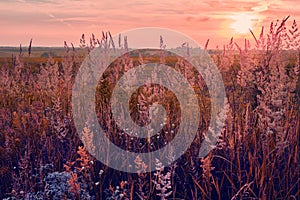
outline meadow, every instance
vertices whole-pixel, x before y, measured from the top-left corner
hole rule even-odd
[[[253,35],[252,41],[245,40],[243,45],[235,43],[233,38],[219,49],[209,50],[205,47],[218,68],[222,76],[228,101],[226,105],[227,115],[224,128],[215,148],[205,158],[198,158],[198,152],[209,124],[211,111],[210,95],[202,78],[187,62],[174,55],[140,55],[130,51],[127,44],[115,47],[110,35],[106,32],[97,40],[94,35],[86,42],[87,38],[81,37],[81,48],[73,48],[66,43],[63,48],[39,48],[33,46],[29,57],[27,48],[18,48],[0,47],[0,199],[157,199],[259,199],[263,200],[276,199],[300,199],[300,166],[299,162],[300,132],[300,81],[299,77],[300,55],[300,34],[296,21],[290,26],[286,25],[287,18],[262,29],[260,36]],[[167,64],[186,76],[198,95],[201,118],[196,136],[191,146],[179,159],[164,167],[157,157],[155,172],[146,172],[148,165],[138,156],[131,165],[137,169],[138,173],[127,173],[115,170],[96,160],[87,150],[84,144],[88,144],[90,149],[100,149],[94,141],[93,127],[86,126],[81,134],[84,142],[79,137],[73,121],[71,95],[75,77],[84,59],[94,48],[117,48],[125,53],[110,65],[99,82],[96,94],[96,107],[99,124],[107,131],[107,135],[114,144],[124,149],[136,152],[146,152],[158,149],[174,138],[181,114],[179,102],[171,91],[158,85],[145,85],[132,95],[129,104],[132,119],[142,125],[149,123],[149,108],[152,102],[158,102],[164,106],[168,115],[167,122],[159,133],[160,137],[155,136],[143,140],[128,135],[119,129],[111,115],[109,100],[116,82],[123,76],[126,71],[141,64],[156,62]],[[188,52],[193,51],[187,47],[182,47]]]

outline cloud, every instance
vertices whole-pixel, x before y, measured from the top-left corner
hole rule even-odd
[[[185,18],[187,19],[185,20],[190,21],[205,22],[211,19],[210,17],[199,17],[189,16]]]
[[[219,37],[223,37],[228,33],[230,25],[233,21],[232,16],[239,13],[246,13],[252,16],[257,25],[268,24],[271,20],[281,19],[290,14],[295,18],[300,20],[300,11],[298,8],[298,1],[288,0],[284,1],[280,0],[268,1],[255,0],[251,1],[245,0],[204,0],[200,1],[188,0],[167,0],[163,1],[143,0],[125,0],[121,1],[117,0],[103,1],[81,0],[63,0],[59,1],[49,0],[0,0],[0,27],[9,30],[13,30],[21,34],[25,26],[34,29],[40,29],[39,34],[44,34],[55,31],[71,34],[79,34],[83,32],[91,32],[105,30],[110,30],[114,33],[128,29],[146,26],[160,26],[178,30],[196,37],[203,36],[203,38],[212,36]],[[11,37],[1,32],[0,37]]]
[[[11,0],[8,2],[12,3],[16,2],[23,3],[36,3],[34,4],[38,3],[40,4],[47,3],[55,3],[55,1],[51,0]]]

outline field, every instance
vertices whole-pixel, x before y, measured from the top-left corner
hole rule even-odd
[[[212,107],[211,96],[205,82],[190,64],[178,56],[159,54],[161,49],[157,51],[158,55],[147,54],[141,55],[123,46],[118,47],[124,54],[111,64],[98,82],[96,96],[96,113],[99,124],[106,132],[108,138],[116,145],[125,150],[136,152],[150,152],[161,148],[175,137],[183,114],[178,99],[169,89],[155,84],[147,84],[139,88],[129,99],[130,117],[138,124],[144,126],[149,124],[149,108],[156,102],[164,106],[168,117],[159,134],[143,139],[131,136],[119,128],[112,116],[110,101],[113,89],[120,78],[129,70],[141,64],[156,62],[170,66],[186,77],[197,95],[200,111],[200,120],[196,135],[191,146],[180,158],[166,166],[161,165],[167,161],[156,158],[154,172],[148,172],[149,163],[137,156],[130,166],[139,173],[128,173],[113,169],[98,160],[92,155],[94,151],[102,152],[107,150],[97,146],[97,138],[89,121],[83,121],[84,130],[79,135],[74,123],[72,105],[72,89],[76,76],[83,61],[95,48],[112,49],[111,38],[107,35],[101,39],[101,48],[95,41],[73,49],[67,45],[61,48],[52,48],[32,47],[29,57],[27,48],[0,47],[0,199],[15,199],[233,199],[300,199],[300,158],[299,154],[300,140],[300,82],[299,78],[300,52],[299,33],[296,22],[292,27],[286,27],[284,19],[280,25],[271,24],[270,29],[253,38],[254,45],[250,46],[247,40],[243,46],[235,43],[232,38],[222,49],[209,50],[209,55],[221,73],[227,97],[225,125],[214,149],[202,159],[198,157],[199,151],[209,127]],[[85,110],[86,119],[94,111]],[[169,152],[171,158],[175,150]]]

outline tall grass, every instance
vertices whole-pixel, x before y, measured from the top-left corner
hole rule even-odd
[[[271,24],[267,31],[264,27],[258,37],[252,32],[254,47],[248,39],[243,46],[236,43],[233,38],[220,50],[209,51],[222,74],[228,99],[226,124],[216,148],[204,158],[198,158],[198,150],[203,139],[203,132],[208,128],[210,111],[210,99],[204,82],[188,63],[178,57],[165,55],[146,57],[129,52],[127,38],[120,38],[117,47],[109,33],[102,33],[101,40],[92,35],[88,43],[84,34],[80,40],[80,47],[86,51],[79,51],[71,44],[72,50],[65,41],[65,53],[60,62],[50,57],[46,63],[37,63],[33,66],[24,62],[22,52],[3,63],[0,70],[0,198],[19,199],[182,199],[300,199],[299,158],[300,125],[299,98],[300,33],[295,20],[290,27],[287,23],[288,17]],[[154,101],[164,104],[169,117],[161,132],[160,137],[153,137],[142,140],[130,136],[118,129],[115,121],[105,113],[110,113],[109,99],[114,85],[126,71],[140,64],[154,61],[168,64],[187,77],[199,95],[202,117],[197,135],[189,150],[173,164],[163,167],[157,159],[157,172],[145,173],[148,166],[138,156],[132,166],[139,170],[139,174],[129,174],[114,170],[97,161],[88,153],[77,135],[72,119],[71,106],[71,91],[75,76],[85,56],[95,47],[104,48],[118,48],[125,52],[123,56],[111,64],[100,81],[96,96],[99,122],[107,131],[111,141],[122,148],[133,151],[144,152],[158,149],[173,138],[176,133],[180,114],[178,101],[169,89],[156,85],[147,85],[142,87],[132,97],[130,104],[133,120],[144,125],[149,121],[148,115],[149,107]],[[92,142],[93,134],[91,127],[86,127],[83,133],[84,143],[96,151],[98,147]],[[161,37],[161,49],[166,48]],[[208,40],[204,48],[208,49]],[[35,49],[30,46],[30,53]]]

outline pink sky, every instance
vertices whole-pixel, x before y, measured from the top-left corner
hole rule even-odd
[[[210,47],[214,47],[218,44],[222,45],[231,39],[231,35],[235,38],[249,37],[248,34],[238,34],[233,30],[232,25],[236,20],[234,16],[245,14],[251,18],[252,24],[252,28],[256,34],[262,25],[268,26],[270,22],[291,15],[291,19],[300,19],[300,8],[297,0],[284,0],[266,1],[256,0],[252,1],[240,0],[162,0],[160,1],[150,0],[102,0],[98,1],[92,0],[63,0],[59,1],[49,0],[0,0],[0,46],[17,46],[21,43],[25,47],[33,37],[33,46],[63,46],[63,41],[72,42],[77,46],[82,33],[89,35],[93,32],[96,36],[100,36],[101,31],[110,31],[113,35],[129,29],[151,26],[167,28],[176,30],[185,34],[196,40],[199,44],[203,46],[208,38],[210,39]]]

